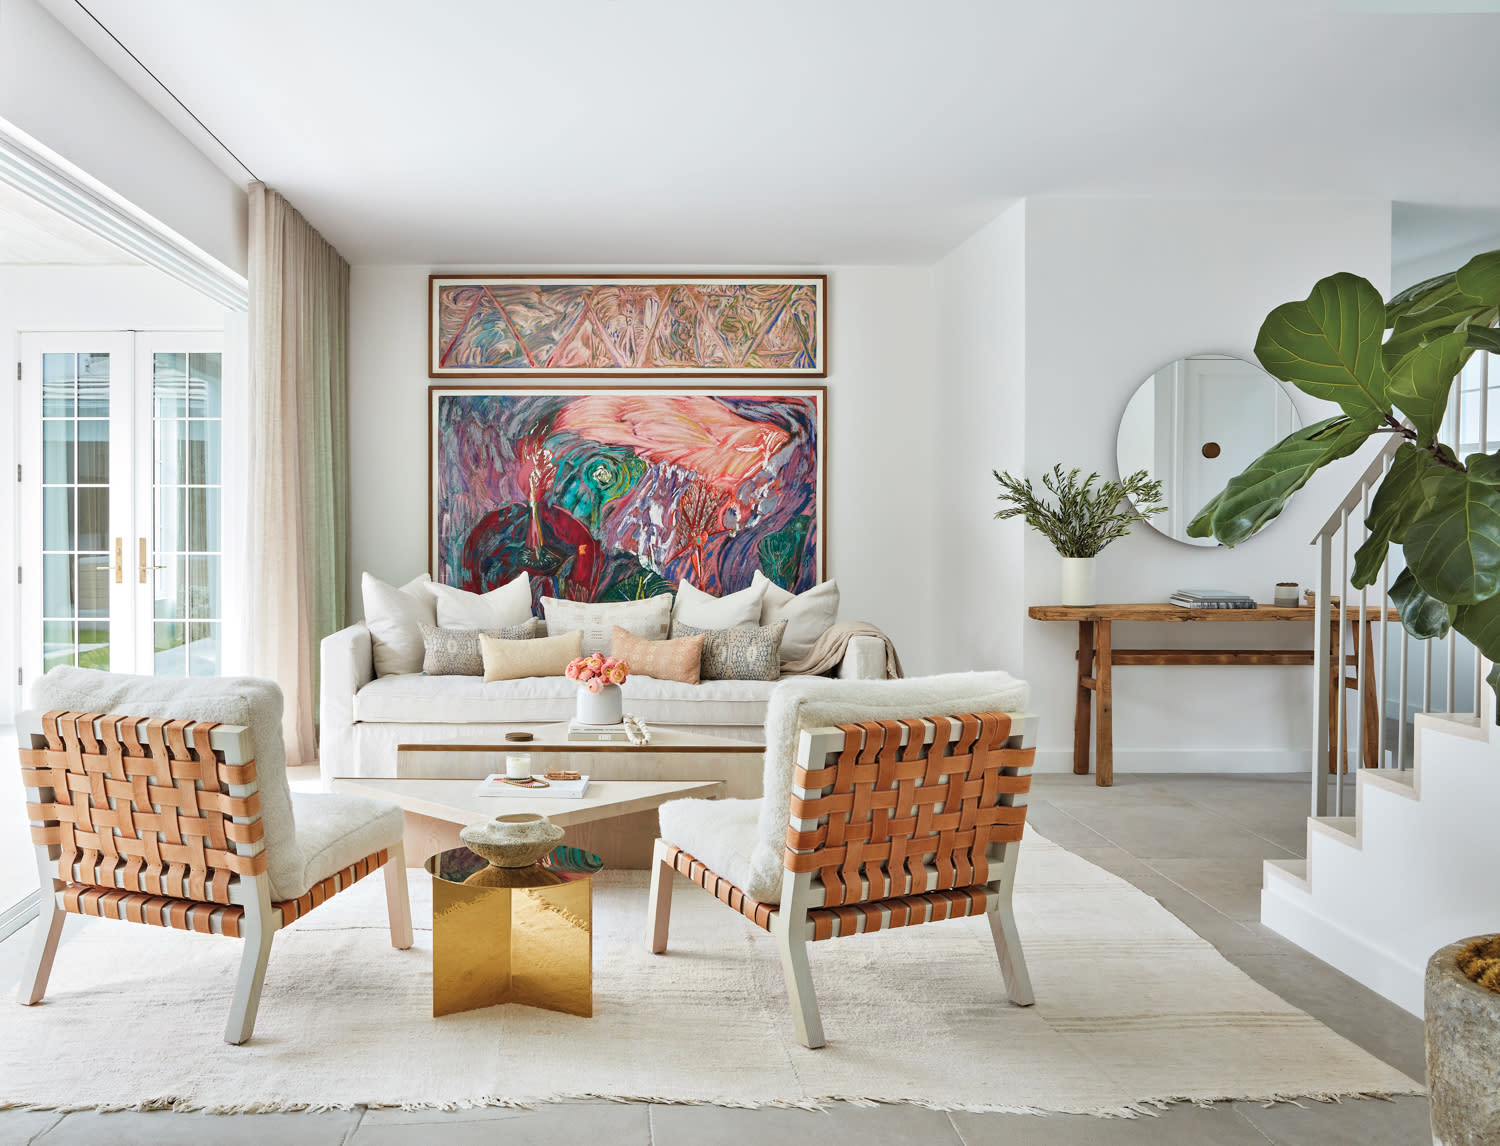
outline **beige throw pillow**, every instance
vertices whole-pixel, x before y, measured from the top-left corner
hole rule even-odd
[[[726,629],[746,625],[757,625],[761,623],[762,602],[768,582],[756,583],[745,589],[719,597],[698,589],[684,579],[679,585],[672,616],[673,629],[680,624],[690,626],[695,630]]]
[[[639,637],[616,625],[613,630],[610,655],[625,661],[631,674],[690,684],[699,684],[701,653],[706,636],[696,635],[672,640],[651,640]]]
[[[576,629],[583,634],[582,655],[605,653],[610,649],[613,629],[617,626],[646,639],[657,640],[666,639],[671,618],[672,594],[661,594],[647,599],[622,602],[577,602],[544,596],[541,601],[549,634],[560,634]]]
[[[820,583],[799,594],[794,594],[771,581],[760,570],[756,570],[753,583],[765,586],[759,624],[766,626],[784,620],[788,622],[779,653],[783,663],[801,660],[810,653],[814,644],[837,620],[840,600],[840,592],[836,581],[831,580]]]
[[[371,636],[373,666],[377,676],[422,672],[424,647],[420,624],[437,625],[435,601],[429,590],[431,583],[426,573],[398,588],[364,572],[362,576],[362,593],[365,622]]]
[[[575,631],[558,636],[525,640],[508,640],[481,634],[480,643],[485,682],[533,677],[563,676],[568,663],[580,655],[581,634]]]
[[[529,574],[524,572],[508,583],[482,594],[435,582],[429,583],[428,590],[436,600],[437,626],[452,629],[493,629],[523,624],[532,617],[532,601]]]

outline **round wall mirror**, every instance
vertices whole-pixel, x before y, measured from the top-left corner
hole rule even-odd
[[[1302,425],[1290,397],[1279,382],[1254,363],[1223,354],[1198,354],[1172,361],[1149,376],[1137,387],[1122,416],[1117,437],[1117,460],[1121,477],[1142,470],[1161,482],[1167,511],[1148,519],[1150,526],[1175,540],[1198,546],[1217,546],[1215,539],[1189,537],[1185,529],[1203,506],[1254,459]]]

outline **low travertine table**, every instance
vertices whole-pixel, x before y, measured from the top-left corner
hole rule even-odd
[[[674,798],[711,796],[754,797],[760,794],[763,745],[676,727],[651,725],[651,742],[639,746],[628,742],[569,741],[567,723],[504,726],[532,733],[531,742],[505,742],[491,729],[489,742],[397,745],[397,778],[344,777],[333,780],[332,791],[367,795],[396,802],[406,811],[408,863],[415,865],[434,852],[458,846],[457,828],[504,811],[537,812],[570,829],[567,843],[602,856],[611,868],[649,868],[656,831],[655,808]],[[533,753],[533,773],[569,768],[592,776],[587,795],[581,800],[472,796],[477,783],[488,774],[503,772],[506,753]]]

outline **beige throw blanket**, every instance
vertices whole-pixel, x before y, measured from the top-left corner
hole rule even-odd
[[[875,625],[860,621],[841,621],[835,623],[817,639],[809,653],[800,660],[784,663],[781,667],[782,675],[821,675],[837,668],[843,659],[850,640],[857,636],[871,636],[882,640],[886,647],[887,678],[900,679],[904,674],[897,651],[888,636]]]

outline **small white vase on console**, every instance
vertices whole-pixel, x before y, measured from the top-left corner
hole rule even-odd
[[[578,723],[592,725],[613,725],[621,723],[623,718],[622,692],[620,686],[606,683],[598,693],[591,692],[586,686],[579,687],[576,708],[576,719]]]
[[[1096,604],[1095,581],[1095,557],[1076,558],[1062,557],[1061,604],[1065,606],[1087,606]]]

